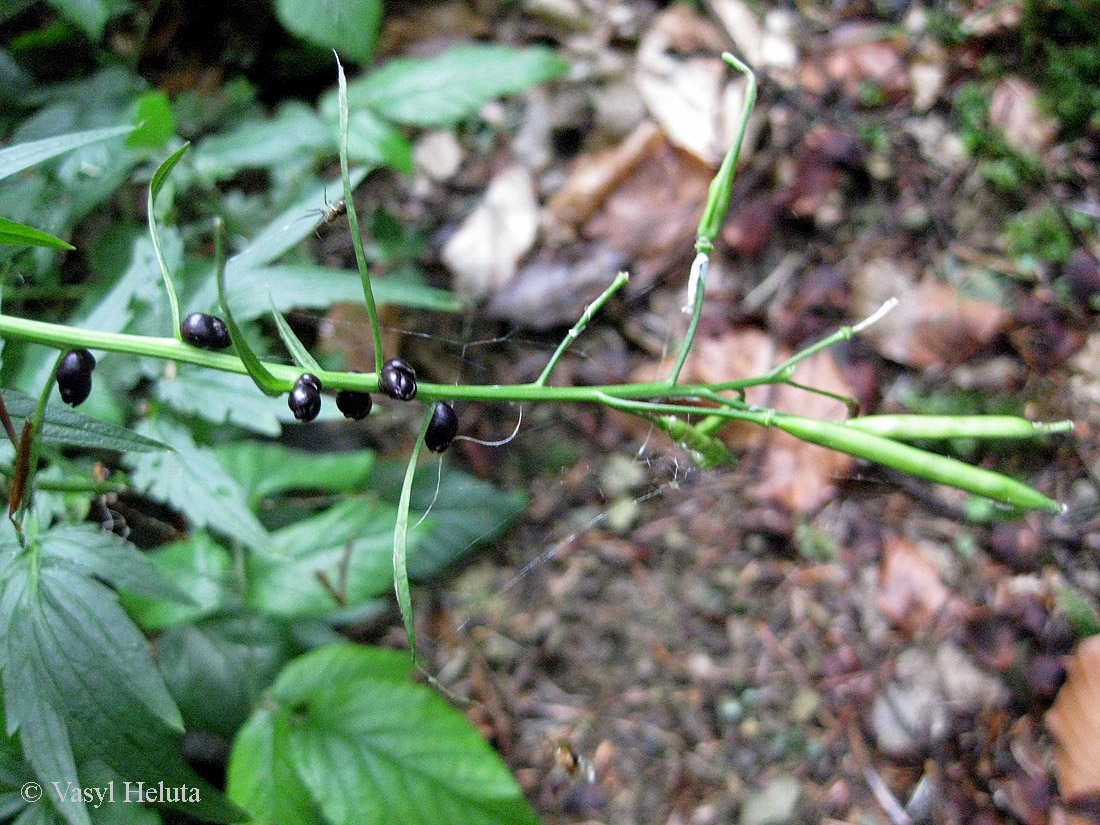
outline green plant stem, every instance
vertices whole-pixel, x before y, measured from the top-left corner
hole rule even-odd
[[[83,347],[170,360],[238,374],[249,374],[239,356],[198,349],[175,339],[91,330],[0,314],[0,336],[41,344],[60,349]],[[782,383],[782,377],[756,377],[710,385],[669,385],[665,382],[584,387],[554,387],[533,383],[513,385],[462,385],[418,383],[418,398],[429,400],[535,401],[560,402],[599,402],[601,394],[621,398],[701,397],[704,391],[736,391],[758,385]],[[322,371],[317,374],[326,390],[349,389],[368,392],[378,392],[378,374]],[[261,362],[263,367],[283,384],[284,391],[289,391],[302,372],[299,366]]]
[[[383,365],[382,343],[377,309],[370,280],[369,266],[364,249],[351,187],[347,148],[348,136],[348,110],[346,76],[337,54],[338,77],[339,125],[339,157],[346,213],[358,270],[361,278],[375,352],[376,372],[381,372]]]
[[[535,383],[536,386],[544,386],[549,376],[569,345],[582,333],[591,319],[614,293],[628,282],[629,277],[626,272],[619,272],[613,282],[600,296],[587,306],[579,321],[571,328],[554,353]]]
[[[854,325],[842,327],[823,339],[799,352],[767,373],[767,377],[782,378],[789,378],[797,364],[816,353],[833,345],[843,340],[848,340],[880,320],[897,306],[898,302],[897,298],[891,298],[870,316]]]
[[[40,395],[31,423],[28,471],[18,509],[12,519],[18,533],[22,533],[23,520],[31,502],[35,489],[35,478],[37,470],[40,439],[47,403],[54,383],[57,370],[67,353],[63,351],[58,353],[53,367]]]

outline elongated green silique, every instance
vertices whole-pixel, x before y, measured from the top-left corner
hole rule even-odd
[[[927,440],[961,438],[1032,438],[1043,435],[1073,431],[1072,421],[1034,422],[1018,416],[996,415],[980,415],[958,416],[941,415],[883,414],[850,419],[844,422],[846,427],[896,440]]]
[[[1054,513],[1064,513],[1064,506],[1030,487],[1005,475],[969,465],[959,460],[920,449],[883,436],[862,431],[848,425],[779,413],[772,418],[771,423],[800,439],[881,464],[937,483],[941,483],[1020,508],[1043,510]]]

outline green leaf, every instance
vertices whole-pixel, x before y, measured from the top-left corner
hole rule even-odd
[[[64,241],[37,229],[2,218],[0,218],[0,244],[35,246],[73,250],[75,247]]]
[[[299,243],[314,231],[314,223],[302,219],[323,210],[327,196],[327,186],[322,185],[315,188],[307,195],[275,218],[241,251],[229,259],[226,266],[227,277],[234,286],[242,273],[271,263]],[[369,170],[360,168],[351,172],[351,186],[357,186],[365,177]],[[332,183],[334,189],[340,188],[337,184]]]
[[[484,103],[506,95],[515,94],[533,86],[560,77],[569,66],[548,49],[536,47],[519,50],[499,45],[464,45],[455,47],[434,59],[404,58],[394,60],[348,87],[349,107],[353,110],[369,108],[388,119],[402,124],[426,127],[450,126],[476,113]],[[326,100],[326,108],[332,105]]]
[[[236,322],[230,309],[226,293],[226,283],[225,278],[226,266],[219,255],[219,264],[216,277],[218,289],[219,301],[225,323],[228,328],[233,346],[255,384],[267,396],[278,396],[284,391],[282,383],[270,373],[253,352],[242,330]],[[218,231],[218,242],[220,247],[222,233]]]
[[[32,166],[77,148],[131,132],[135,127],[131,125],[120,126],[72,133],[19,144],[0,150],[0,180]]]
[[[155,499],[169,504],[184,513],[196,527],[207,527],[216,532],[233,537],[252,549],[264,551],[270,543],[270,536],[249,509],[242,490],[217,462],[212,451],[195,443],[183,427],[162,419],[157,421],[149,420],[142,423],[141,432],[163,439],[175,449],[170,453],[148,454],[127,453],[123,459],[131,467],[134,484]]]
[[[347,151],[349,159],[371,166],[385,166],[404,174],[412,174],[414,167],[411,144],[396,126],[369,109],[363,108],[350,113]]]
[[[163,188],[172,170],[190,146],[188,141],[161,163],[152,176],[147,199],[147,218],[150,234],[169,299],[173,323],[173,334],[180,340],[180,314],[176,288],[162,249],[161,235],[156,223],[156,199]]]
[[[242,169],[253,168],[283,169],[294,164],[311,164],[314,160],[335,151],[335,135],[330,125],[325,123],[313,108],[298,102],[289,102],[281,106],[275,116],[241,122],[228,132],[207,137],[198,146],[191,160],[197,172],[214,179],[222,179],[230,177]]]
[[[119,607],[114,594],[100,583],[59,566],[36,566],[33,552],[24,553],[7,566],[0,602],[0,619],[6,631],[0,638],[0,660],[3,664],[3,685],[9,734],[19,731],[26,755],[45,784],[57,778],[79,785],[73,769],[74,760],[99,759],[128,780],[199,788],[200,802],[177,806],[191,815],[223,822],[235,821],[239,813],[212,787],[199,778],[181,759],[177,730],[182,727],[180,716],[149,654],[146,640]],[[88,823],[87,813],[82,804],[56,800],[51,798],[71,823]]]
[[[290,663],[277,681],[271,696],[281,707],[252,718],[246,746],[235,746],[230,761],[230,792],[261,821],[268,821],[279,791],[273,783],[247,800],[233,791],[245,789],[246,764],[252,776],[262,781],[261,770],[277,758],[285,759],[284,776],[297,791],[299,782],[332,825],[410,824],[428,822],[440,825],[534,825],[538,821],[514,779],[471,723],[428,688],[400,677],[394,653],[342,643],[314,651]],[[286,722],[280,727],[275,720],[281,715]]]
[[[165,545],[147,554],[150,564],[154,566],[158,577],[167,578],[188,595],[188,601],[184,603],[136,588],[121,587],[120,599],[127,612],[142,629],[151,632],[165,629],[179,624],[192,623],[216,613],[239,601],[234,591],[233,566],[229,552],[205,531],[198,531],[186,539]]]
[[[425,524],[426,529],[415,552],[409,555],[408,567],[410,578],[420,580],[432,578],[445,568],[480,545],[496,539],[522,514],[527,504],[526,495],[517,491],[503,491],[488,483],[444,465],[441,476],[433,469],[422,468],[413,483],[410,498],[410,508],[415,514],[428,511],[429,519]],[[396,503],[400,494],[401,466],[396,462],[386,462],[374,475],[374,487],[383,500]]]
[[[117,425],[102,421],[58,405],[47,405],[42,436],[43,442],[83,448],[133,452],[150,452],[170,449],[166,444]],[[38,400],[16,390],[2,389],[2,394],[11,418],[27,418],[33,415]]]
[[[45,565],[59,562],[83,574],[96,576],[117,588],[125,588],[144,595],[182,605],[194,605],[191,596],[176,583],[165,576],[147,554],[141,552],[131,543],[110,532],[86,525],[59,525],[41,535],[41,564]]]
[[[102,37],[104,28],[112,13],[112,4],[106,0],[50,0],[51,4],[61,13],[85,33],[90,40],[97,43]]]
[[[370,476],[375,457],[373,451],[363,450],[352,452],[322,453],[293,450],[277,444],[269,444],[256,441],[240,441],[215,448],[216,459],[243,487],[253,508],[258,508],[262,499],[291,490],[322,490],[337,493],[362,490]]]
[[[240,319],[245,320],[258,317],[269,309],[268,296],[273,297],[277,310],[285,312],[293,308],[325,308],[336,302],[363,303],[362,286],[357,272],[331,269],[309,264],[290,264],[259,268],[246,272],[236,279],[229,293]],[[428,286],[410,277],[399,277],[394,273],[385,277],[372,279],[372,287],[377,304],[402,306],[420,309],[451,312],[459,311],[464,306],[453,293]]]
[[[330,615],[346,606],[359,606],[386,593],[392,586],[393,531],[397,515],[393,509],[364,498],[349,498],[311,518],[304,519],[271,534],[274,552],[267,554],[254,554],[247,559],[247,602],[265,613],[289,617]],[[322,582],[322,576],[339,595],[343,605]]]
[[[250,813],[254,822],[291,823],[298,825],[327,825],[294,767],[289,746],[289,735],[294,719],[290,711],[261,708],[249,720],[239,733],[234,743],[227,772],[227,793],[232,800]]]
[[[362,62],[368,61],[376,42],[383,9],[379,0],[277,0],[276,13],[282,25],[289,31],[313,44],[338,51],[350,58]]]
[[[394,531],[393,572],[395,593],[405,629],[412,660],[416,660],[414,621],[407,564],[408,552],[409,513],[412,485],[422,446],[433,415],[430,405],[409,459],[398,500],[397,518]]]
[[[127,145],[131,147],[142,147],[157,148],[164,147],[175,132],[176,126],[176,118],[166,93],[159,90],[153,90],[143,94],[136,102],[135,124],[137,128],[127,139]]]
[[[167,631],[158,638],[158,662],[169,689],[176,700],[189,730],[204,731],[230,739],[245,722],[265,690],[273,683],[280,669],[299,649],[293,645],[289,633],[281,623],[261,616],[244,615],[214,618],[197,625],[182,625]]]
[[[228,422],[266,436],[276,437],[281,433],[280,415],[285,412],[287,419],[291,417],[285,403],[280,403],[265,395],[256,392],[254,383],[248,376],[218,372],[189,365],[180,365],[174,377],[157,380],[155,391],[157,398],[180,412],[194,415],[219,425]]]
[[[312,373],[322,372],[320,365],[313,357],[302,343],[279,310],[275,307],[274,300],[269,293],[271,309],[279,335],[295,363],[305,372]]]

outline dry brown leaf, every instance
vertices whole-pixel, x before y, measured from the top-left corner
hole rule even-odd
[[[1068,663],[1066,680],[1045,720],[1055,741],[1055,767],[1060,792],[1066,803],[1072,803],[1074,799],[1100,795],[1100,636],[1093,636],[1080,643]],[[1072,821],[1084,823],[1082,819],[1071,817]]]
[[[851,26],[838,30],[834,36],[835,47],[825,58],[825,71],[832,80],[840,84],[847,96],[858,98],[867,84],[871,84],[880,90],[889,100],[897,101],[909,92],[909,79],[904,62],[895,43],[888,40],[872,39],[877,33],[874,28],[867,26]]]
[[[658,152],[665,142],[658,126],[651,121],[645,121],[618,146],[591,156],[583,156],[575,162],[565,183],[549,202],[550,212],[559,222],[577,228],[590,218],[600,207],[611,191],[627,177],[647,158]]]
[[[1010,147],[1018,151],[1036,153],[1043,153],[1054,140],[1057,132],[1057,122],[1041,113],[1038,104],[1038,88],[1018,77],[1010,77],[1003,80],[993,91],[990,102],[989,119],[991,124],[1001,128]]]
[[[961,297],[949,284],[930,280],[923,281],[909,289],[906,284],[913,268],[903,261],[891,259],[874,259],[861,268],[852,278],[853,303],[856,313],[868,315],[890,297],[897,297],[900,303],[896,309],[861,335],[883,356],[899,363],[918,368],[941,368],[962,363],[988,344],[1008,326],[1009,315],[1003,308],[991,302]]]
[[[678,3],[655,17],[653,24],[642,37],[638,49],[636,84],[646,106],[673,143],[714,168],[720,163],[728,147],[743,107],[745,79],[739,76],[729,81],[729,69],[718,56],[727,45],[717,27],[685,5]],[[746,149],[753,141],[746,140]]]
[[[478,300],[490,295],[513,277],[519,261],[531,248],[536,238],[538,226],[538,209],[533,180],[529,172],[521,166],[512,166],[496,175],[490,183],[482,200],[446,243],[442,251],[443,261],[455,275],[455,288],[465,298]]]
[[[877,598],[878,606],[883,615],[896,626],[910,635],[914,635],[928,628],[948,603],[951,594],[942,581],[937,566],[911,542],[903,538],[892,536],[887,539],[883,551]]]
[[[657,151],[647,156],[607,197],[602,207],[583,228],[585,238],[602,241],[631,259],[631,290],[636,291],[651,284],[653,279],[664,275],[677,265],[682,264],[682,274],[686,276],[696,230],[712,174],[710,169],[688,154],[678,151],[662,139]]]

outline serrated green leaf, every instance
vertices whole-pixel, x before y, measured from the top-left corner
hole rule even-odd
[[[535,47],[519,50],[499,45],[482,44],[457,46],[434,58],[402,58],[393,60],[348,87],[348,100],[350,109],[370,108],[387,119],[403,124],[425,127],[450,126],[476,113],[484,103],[506,95],[515,94],[533,86],[560,77],[569,66],[547,48]],[[332,104],[326,100],[326,110]]]
[[[285,710],[274,711],[261,708],[250,719],[237,735],[231,754],[227,774],[227,793],[232,800],[250,813],[254,822],[291,823],[298,825],[327,825],[292,764],[288,741],[292,720],[291,713]]]
[[[149,556],[139,551],[135,546],[116,535],[91,525],[59,525],[40,535],[41,565],[61,563],[87,575],[93,575],[119,588],[126,588],[137,593],[182,605],[194,606],[191,597],[173,581],[166,577]]]
[[[26,754],[45,783],[56,777],[79,784],[71,768],[74,760],[99,759],[128,780],[171,785],[186,784],[200,791],[200,802],[177,806],[190,814],[220,822],[236,821],[240,815],[216,790],[198,777],[181,759],[177,734],[168,726],[182,727],[179,715],[149,655],[146,640],[119,607],[114,594],[99,582],[57,566],[36,567],[29,552],[8,565],[0,609],[8,631],[2,638],[3,681],[9,732],[19,731]],[[52,799],[70,822],[89,822],[84,805]]]
[[[239,601],[234,591],[232,560],[228,551],[204,531],[198,531],[186,539],[165,545],[147,554],[149,561],[157,570],[157,574],[172,581],[188,595],[189,602],[183,605],[178,601],[147,594],[136,588],[123,590],[119,595],[127,612],[141,628],[148,632],[162,630],[180,624],[192,623],[218,612]]]
[[[197,527],[207,527],[215,532],[233,537],[252,549],[263,551],[269,546],[270,536],[247,506],[243,491],[218,463],[210,449],[197,445],[185,429],[162,418],[157,421],[148,420],[142,423],[139,431],[164,440],[175,449],[170,453],[148,454],[126,453],[124,460],[132,469],[133,484],[152,497],[179,509]]]
[[[263,692],[273,683],[280,669],[299,650],[282,624],[263,616],[244,615],[214,618],[193,626],[181,625],[165,632],[158,639],[158,662],[169,689],[176,700],[189,730],[209,732],[229,739],[244,724]]]
[[[395,511],[370,500],[348,499],[312,518],[302,520],[271,535],[281,555],[252,555],[247,561],[247,602],[265,613],[284,616],[326,616],[347,606],[361,605],[388,592],[392,586],[393,531],[396,518]],[[321,576],[327,581],[331,590],[322,584]],[[344,605],[332,593],[337,592]]]
[[[501,490],[488,483],[444,465],[441,475],[425,466],[414,480],[410,498],[410,508],[413,513],[421,514],[428,510],[427,527],[415,552],[409,554],[408,567],[410,578],[421,580],[436,576],[440,571],[477,547],[498,537],[523,513],[528,500],[522,492]],[[388,462],[377,468],[373,476],[373,488],[382,499],[395,503],[399,500],[402,463]]]
[[[377,37],[382,15],[382,7],[379,0],[277,0],[276,13],[282,25],[289,31],[315,45],[335,50],[354,60],[365,62],[371,56]]]
[[[175,375],[170,379],[165,378],[157,381],[155,391],[157,398],[179,412],[194,415],[217,424],[228,422],[263,435],[275,437],[281,433],[280,415],[287,406],[256,391],[254,383],[245,375],[217,372],[188,365],[180,365]]]
[[[269,444],[256,441],[241,441],[215,447],[215,457],[243,487],[253,508],[258,507],[262,499],[291,490],[322,490],[336,493],[362,490],[370,475],[376,457],[372,450],[361,450],[353,452],[321,453],[293,450],[278,444]]]
[[[136,127],[127,125],[72,133],[19,144],[0,150],[0,180],[49,159],[77,148],[131,132]]]
[[[351,498],[317,515],[271,534],[281,555],[253,555],[248,560],[249,590],[245,597],[250,604],[266,613],[278,616],[329,616],[346,607],[361,606],[389,592],[393,585],[393,562],[395,511],[369,499]],[[410,537],[410,543],[415,549],[420,530]]]
[[[150,452],[170,449],[167,445],[117,425],[102,421],[58,405],[47,405],[42,435],[43,442],[88,449],[99,449],[130,452]],[[13,419],[30,417],[33,413],[38,400],[16,390],[2,389],[2,394],[9,413]]]
[[[271,311],[274,318],[279,335],[295,363],[304,371],[310,373],[316,373],[321,372],[320,364],[316,361],[294,332],[280,311],[275,307],[274,300],[269,293],[269,301],[271,305]]]
[[[443,825],[533,825],[538,822],[517,783],[471,723],[427,687],[396,677],[391,652],[380,660],[375,650],[343,643],[309,653],[289,664],[271,692],[283,711],[293,713],[293,723],[276,744],[283,745],[294,771],[331,824],[341,825],[409,825],[426,822]],[[320,680],[310,673],[316,668],[328,679]]]
[[[75,247],[66,242],[40,230],[0,217],[0,244],[35,246],[73,250]]]

